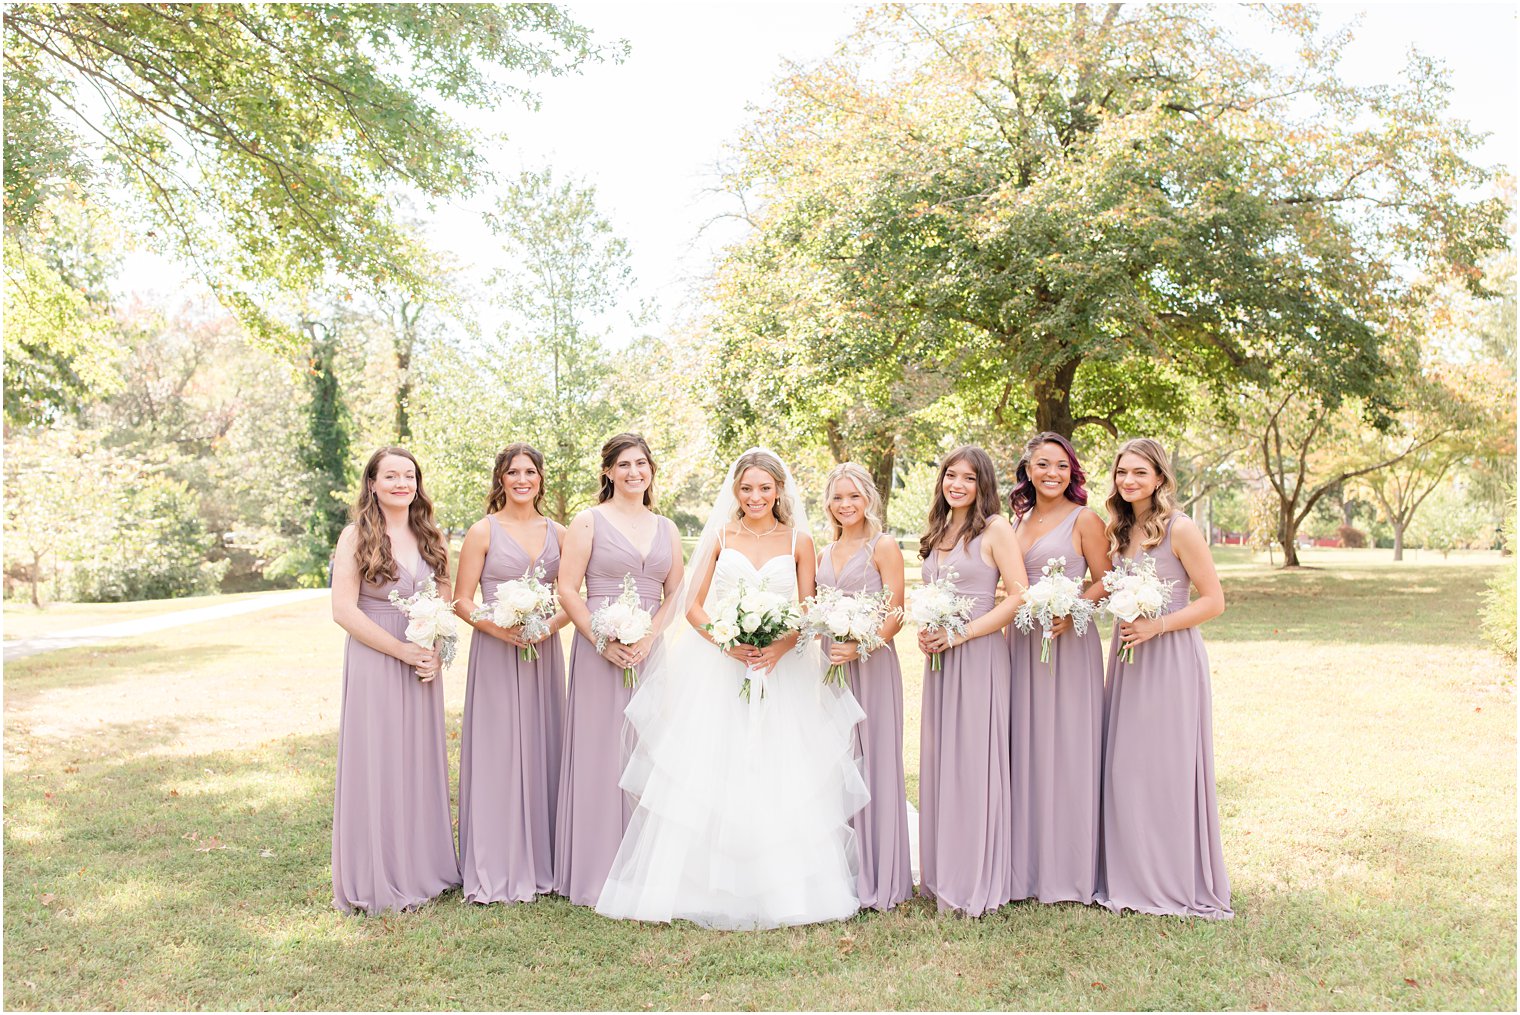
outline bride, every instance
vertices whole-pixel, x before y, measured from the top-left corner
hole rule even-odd
[[[704,630],[711,605],[742,583],[791,596],[813,594],[815,553],[798,492],[786,467],[769,451],[753,448],[734,462],[688,567],[687,617],[692,629],[668,636],[652,656],[626,712],[625,736],[634,742],[621,785],[638,802],[596,907],[605,916],[667,922],[678,917],[718,929],[755,929],[844,919],[856,913],[856,849],[848,819],[868,801],[851,734],[864,715],[849,690],[822,683],[825,665],[815,644],[795,652],[795,634],[763,649],[740,645],[723,654]],[[747,701],[739,695],[747,667],[765,674]]]

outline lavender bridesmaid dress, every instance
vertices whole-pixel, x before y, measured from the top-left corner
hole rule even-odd
[[[890,642],[871,653],[868,659],[847,664],[848,685],[866,716],[855,728],[856,747],[871,801],[851,819],[859,856],[857,891],[861,907],[886,911],[912,896],[910,844],[904,784],[902,675],[896,649]],[[817,585],[839,588],[850,593],[875,593],[884,587],[872,555],[876,542],[875,538],[850,558],[836,576],[830,544],[823,552],[817,575]]]
[[[1145,913],[1225,919],[1232,917],[1229,885],[1222,854],[1214,783],[1209,662],[1197,627],[1164,633],[1136,647],[1134,663],[1119,663],[1117,632],[1110,650],[1105,724],[1100,871],[1097,901],[1112,910],[1130,909]],[[1166,613],[1183,608],[1189,603],[1189,579],[1171,544],[1172,517],[1162,543],[1145,555],[1154,556],[1161,579],[1176,579]]]
[[[518,647],[479,632],[472,639],[462,729],[459,786],[459,836],[465,899],[479,903],[530,901],[553,888],[553,839],[564,703],[564,661],[558,636],[540,642],[538,660],[524,660]],[[498,585],[542,567],[547,584],[557,579],[560,557],[558,535],[546,518],[546,542],[537,559],[530,562],[527,553],[493,517],[487,516],[490,538],[481,577],[482,600],[488,604],[494,602]]]
[[[573,641],[569,666],[568,709],[561,759],[556,820],[553,889],[579,905],[596,906],[633,809],[619,784],[622,772],[624,712],[634,690],[624,687],[622,669],[605,660],[578,630]],[[671,568],[672,523],[662,518],[648,556],[643,558],[625,536],[593,508],[593,540],[585,578],[586,601],[592,613],[621,594],[624,575],[633,575],[643,608],[653,613],[661,604],[664,582]]]
[[[443,676],[426,683],[419,681],[413,668],[350,637],[346,641],[339,732],[332,845],[333,904],[343,912],[411,909],[461,883],[452,827],[444,719]],[[359,610],[393,636],[403,640],[408,620],[387,598],[393,589],[410,596],[432,571],[419,556],[414,574],[398,564],[398,580],[381,585],[360,584]]]
[[[1012,900],[1010,879],[1009,684],[1008,650],[1002,631],[996,631],[942,652],[942,671],[931,671],[926,659],[923,680],[920,798],[920,862],[923,893],[937,898],[939,911],[954,910],[976,917]],[[973,598],[972,619],[991,610],[1000,572],[980,559],[981,535],[966,545],[958,543],[951,551],[932,550],[922,569],[925,581],[934,581],[953,566],[960,593]]]
[[[1042,902],[1072,901],[1092,903],[1097,883],[1104,684],[1102,649],[1095,625],[1080,637],[1072,630],[1054,640],[1050,663],[1040,663],[1042,632],[1038,624],[1027,634],[1011,626],[1007,631],[1011,661],[1012,889],[1014,899],[1035,898]],[[1050,558],[1066,557],[1068,576],[1080,580],[1088,570],[1074,536],[1076,521],[1084,509],[1076,506],[1061,523],[1026,549],[1025,566],[1031,582],[1037,581]]]

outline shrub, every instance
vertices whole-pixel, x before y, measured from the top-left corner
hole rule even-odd
[[[1342,547],[1351,548],[1365,548],[1367,544],[1367,534],[1353,526],[1343,525],[1336,530]]]
[[[1516,658],[1517,646],[1517,566],[1513,554],[1516,531],[1515,518],[1516,506],[1512,503],[1502,530],[1503,545],[1508,553],[1505,567],[1489,580],[1484,596],[1484,606],[1481,618],[1483,636],[1491,645],[1512,659]]]
[[[74,561],[68,581],[73,598],[82,601],[105,602],[178,597],[215,591],[230,562],[223,560],[212,563],[206,558],[213,545],[199,517],[199,498],[185,483],[159,475],[147,475],[128,479],[115,492],[111,527],[88,544],[91,556]]]

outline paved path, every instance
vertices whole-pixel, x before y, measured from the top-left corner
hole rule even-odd
[[[3,660],[8,661],[46,652],[138,636],[192,624],[231,617],[326,596],[330,590],[325,589],[303,589],[264,594],[235,602],[171,612],[149,617],[69,630],[4,643]]]

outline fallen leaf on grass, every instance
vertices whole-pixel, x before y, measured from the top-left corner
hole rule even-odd
[[[168,792],[168,796],[173,797],[177,797],[180,795],[178,790],[175,788],[171,788]]]
[[[1408,985],[1414,987],[1418,987],[1420,986],[1419,982],[1415,979],[1406,977],[1403,981]]]
[[[699,1002],[710,1002],[712,999],[712,995],[709,993],[703,993],[698,999]]]
[[[50,791],[45,791],[44,796],[45,800],[51,800],[55,798],[54,792]]]
[[[200,852],[207,852],[228,848],[215,836],[211,836],[206,839],[203,844],[197,847],[195,851]]]
[[[70,774],[77,773],[79,770],[78,766],[73,765],[69,765],[64,768],[63,772]]]
[[[31,989],[35,990],[37,985],[33,981],[25,980],[23,982],[25,986]]]
[[[56,899],[56,895],[53,893],[43,893],[39,898],[40,904],[46,907],[51,905]]]
[[[459,731],[455,730],[451,730],[448,735],[448,739],[455,740],[459,738]]]
[[[199,838],[199,833],[197,832],[184,833],[181,838],[186,840],[197,841]]]
[[[259,856],[262,858],[270,858],[275,856],[275,853],[271,850],[266,848],[266,849],[261,850]]]
[[[854,952],[856,939],[851,935],[843,935],[838,940],[839,951],[841,955],[848,955]]]
[[[1101,990],[1106,990],[1107,989],[1106,985],[1099,981],[1093,981],[1091,984],[1092,987]]]
[[[1268,1005],[1264,1002],[1260,1002],[1252,1005],[1252,1010],[1259,1011],[1264,1011],[1268,1010]]]

